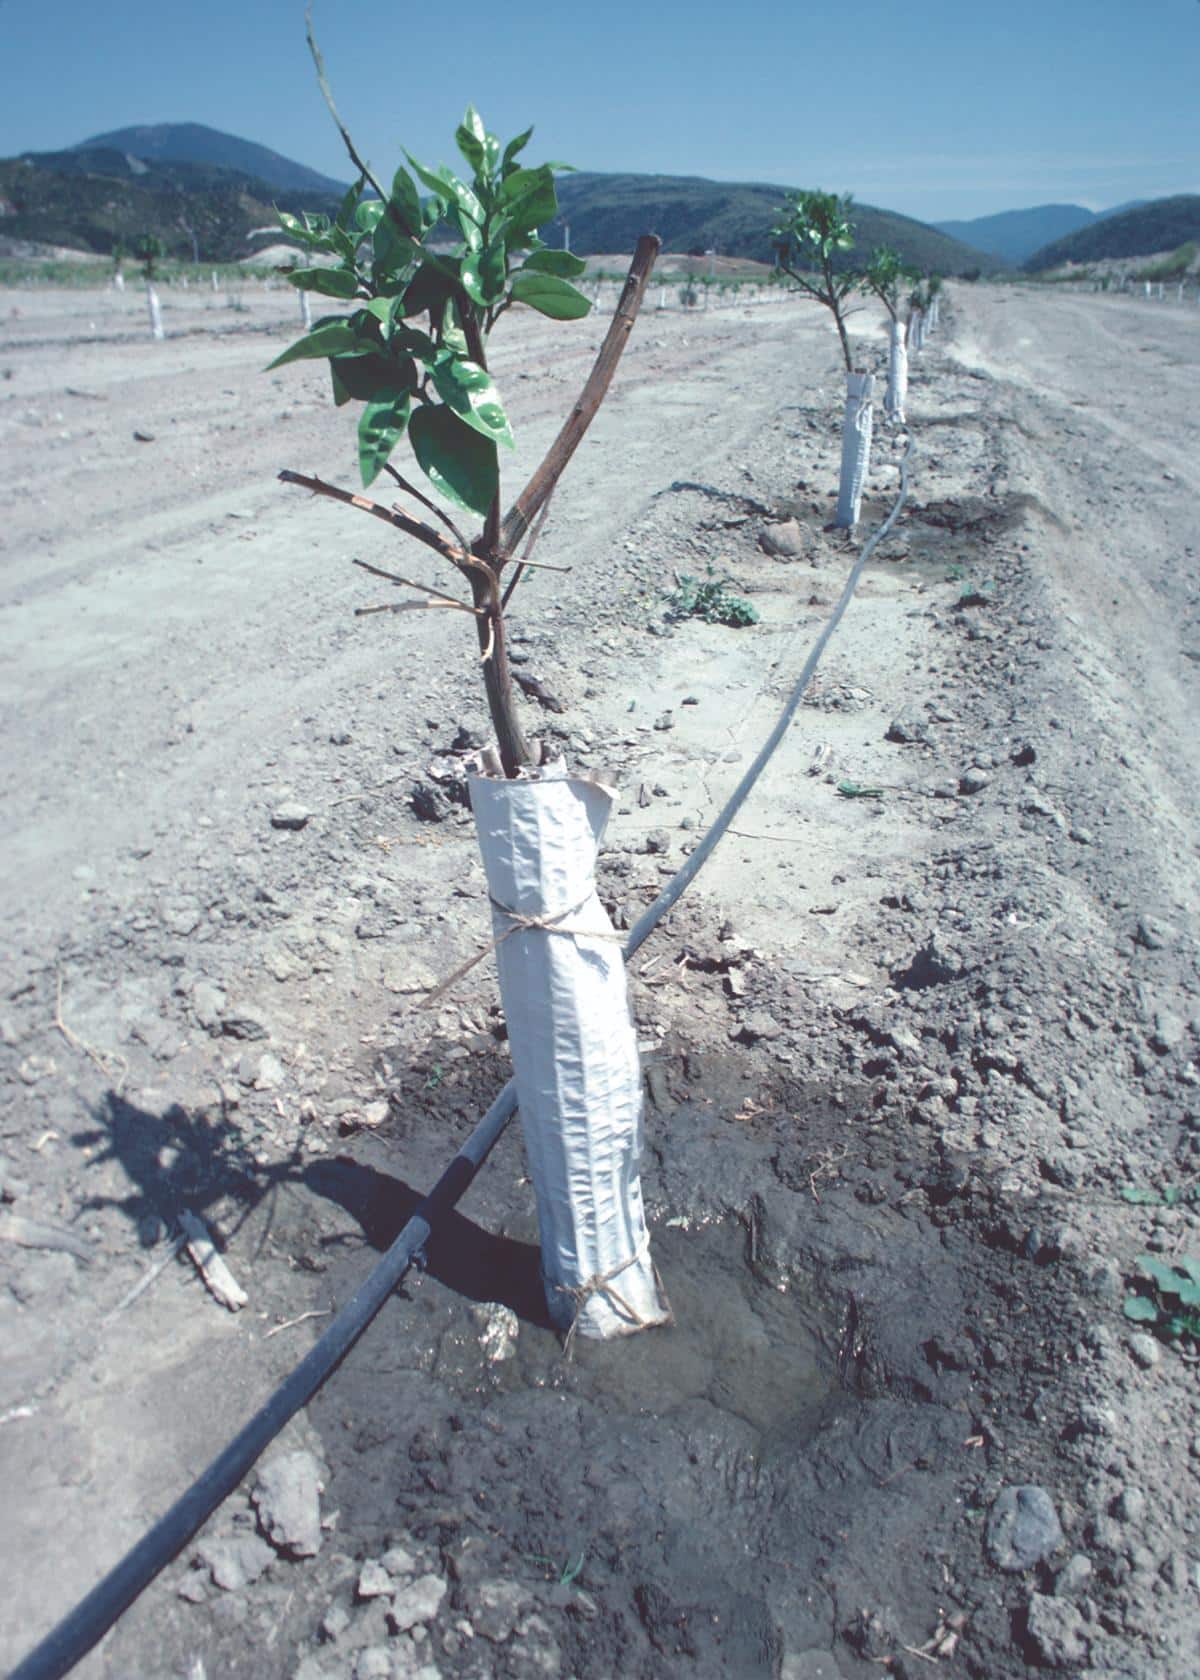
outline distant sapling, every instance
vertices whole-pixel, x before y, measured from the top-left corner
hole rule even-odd
[[[143,234],[135,244],[135,255],[142,265],[142,271],[146,284],[146,294],[152,337],[157,341],[163,340],[164,334],[160,303],[153,283],[156,273],[156,265],[163,252],[162,242],[155,234]]]
[[[844,254],[853,248],[855,238],[851,215],[851,196],[812,190],[789,195],[771,232],[779,267],[808,295],[831,311],[837,329],[847,375],[847,394],[844,412],[841,469],[835,527],[851,529],[858,520],[870,452],[874,377],[854,369],[846,325],[848,300],[862,284],[859,272],[844,261]]]
[[[900,317],[902,285],[919,280],[917,269],[905,264],[897,252],[885,246],[874,250],[863,272],[863,286],[883,303],[889,317],[889,362],[885,409],[886,419],[899,424],[904,424],[907,389],[907,354]]]

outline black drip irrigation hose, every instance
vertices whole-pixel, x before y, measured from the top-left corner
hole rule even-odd
[[[58,1680],[80,1661],[191,1538],[222,1501],[231,1494],[277,1434],[320,1387],[373,1320],[428,1241],[437,1218],[454,1208],[481,1168],[517,1107],[515,1081],[509,1081],[380,1261],[295,1370],[171,1508],[11,1673],[8,1680]],[[900,464],[900,493],[886,520],[871,536],[852,567],[836,607],[813,646],[778,721],[711,828],[662,893],[631,929],[623,949],[627,962],[681,896],[724,835],[787,730],[827,644],[838,627],[872,552],[891,530],[907,498],[911,435]]]

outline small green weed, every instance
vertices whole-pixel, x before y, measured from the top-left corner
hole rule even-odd
[[[1166,1341],[1200,1342],[1200,1261],[1184,1255],[1168,1262],[1150,1254],[1137,1256],[1137,1267],[1146,1291],[1126,1297],[1123,1308],[1125,1318],[1151,1327]]]
[[[882,787],[872,786],[864,786],[851,781],[842,781],[837,784],[837,792],[840,797],[851,799],[884,799],[885,791]]]
[[[1200,1200],[1200,1183],[1194,1182],[1186,1185],[1166,1185],[1160,1190],[1134,1186],[1124,1186],[1119,1194],[1124,1201],[1136,1205],[1169,1207]]]
[[[581,1551],[576,1559],[572,1560],[569,1555],[561,1565],[554,1557],[542,1554],[529,1554],[529,1560],[546,1568],[549,1572],[549,1577],[560,1587],[571,1586],[582,1572],[586,1556],[586,1551]]]
[[[678,618],[697,616],[708,622],[735,627],[745,627],[759,622],[759,613],[749,601],[729,593],[730,578],[718,578],[709,564],[705,581],[685,574],[678,579],[679,586],[670,603],[672,615]]]

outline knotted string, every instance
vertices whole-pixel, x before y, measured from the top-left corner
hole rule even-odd
[[[651,1260],[651,1268],[656,1288],[665,1308],[666,1318],[644,1319],[626,1298],[612,1286],[615,1278],[639,1261],[649,1258],[649,1240],[647,1236],[628,1258],[606,1273],[593,1275],[578,1285],[554,1284],[555,1292],[569,1296],[575,1303],[575,1312],[564,1342],[564,1358],[569,1359],[573,1356],[573,1346],[581,1316],[589,1300],[596,1295],[604,1296],[616,1312],[627,1320],[633,1329],[646,1329],[661,1324],[673,1325],[674,1317],[661,1277],[655,1264]]]
[[[423,1000],[423,1007],[429,1007],[438,1000],[473,968],[516,932],[532,930],[596,939],[623,940],[624,935],[613,930],[577,928],[559,925],[566,919],[583,909],[593,894],[590,890],[579,902],[558,912],[535,915],[520,912],[502,904],[489,893],[489,899],[494,908],[507,918],[512,924],[456,969]]]

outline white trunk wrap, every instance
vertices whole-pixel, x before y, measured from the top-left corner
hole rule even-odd
[[[164,333],[160,303],[156,292],[151,284],[147,282],[146,292],[152,336],[155,340],[160,341],[164,338]]]
[[[471,800],[493,911],[497,965],[526,1147],[538,1208],[543,1278],[550,1315],[557,1325],[587,1337],[609,1337],[670,1320],[670,1312],[650,1258],[639,1175],[642,1140],[642,1085],[621,946],[595,893],[594,861],[613,798],[605,788],[564,773],[534,781],[471,777]],[[555,921],[567,932],[521,926],[521,916]]]
[[[305,290],[299,291],[301,322],[306,331],[311,330],[312,320],[309,296]]]
[[[885,399],[885,413],[888,420],[900,424],[904,424],[908,377],[907,355],[903,330],[898,320],[891,320],[889,331],[889,358],[888,381]]]
[[[835,524],[837,528],[849,528],[856,524],[859,516],[863,487],[868,469],[873,420],[872,402],[874,386],[874,375],[849,373],[847,377],[847,394],[844,412],[842,443],[841,474]]]

